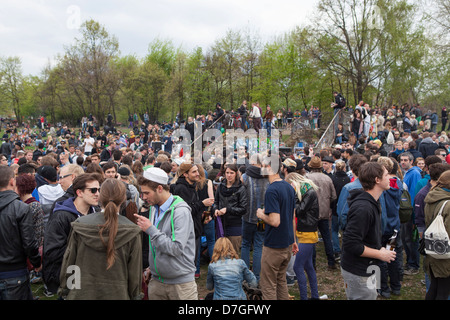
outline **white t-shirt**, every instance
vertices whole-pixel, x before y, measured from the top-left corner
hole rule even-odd
[[[85,141],[85,145],[84,152],[91,152],[94,146],[95,140],[91,137],[89,138],[85,138],[84,143]]]

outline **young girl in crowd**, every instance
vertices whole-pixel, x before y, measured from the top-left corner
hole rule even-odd
[[[296,255],[294,266],[294,271],[296,275],[300,292],[300,300],[308,300],[307,293],[307,284],[305,272],[308,276],[311,294],[311,299],[319,299],[316,273],[313,264],[313,256],[315,244],[318,242],[319,203],[316,191],[318,188],[312,181],[297,173],[289,173],[286,178],[286,182],[290,183],[294,188],[296,192],[296,201],[295,214],[297,222],[296,229],[296,234],[298,241],[298,252]]]
[[[244,261],[240,259],[229,239],[225,237],[221,237],[216,241],[211,261],[208,267],[207,281],[206,286],[208,290],[214,290],[213,300],[246,300],[247,297],[243,289],[243,281],[246,281],[250,287],[257,287],[257,281],[255,276],[252,271],[250,271]]]

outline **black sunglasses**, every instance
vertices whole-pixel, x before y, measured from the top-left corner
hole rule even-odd
[[[93,187],[95,188],[84,188],[89,190],[91,190],[89,191],[93,194],[97,194],[95,193],[100,192],[100,188]]]
[[[58,174],[57,180],[60,180],[72,175],[73,174],[66,174],[68,175],[60,176]]]

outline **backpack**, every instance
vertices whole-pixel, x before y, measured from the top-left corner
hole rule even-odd
[[[133,215],[138,213],[138,208],[134,198],[132,200],[131,192],[127,183],[123,182],[126,186],[126,194],[127,198],[121,210],[121,215],[125,216],[126,217],[131,221],[135,223],[136,223],[137,218]]]
[[[409,190],[404,189],[401,196],[400,201],[399,215],[401,223],[405,223],[411,220],[412,215],[413,211],[413,207],[411,203],[411,197],[408,191]]]
[[[346,102],[345,98],[341,95],[339,95],[339,107],[342,108],[346,106]]]
[[[450,259],[450,251],[449,236],[444,225],[444,221],[442,216],[442,212],[444,208],[448,201],[447,199],[441,207],[439,213],[433,221],[429,226],[424,233],[425,254],[434,258],[439,259]]]

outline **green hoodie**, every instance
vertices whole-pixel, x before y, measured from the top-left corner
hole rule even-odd
[[[436,187],[429,192],[425,199],[425,226],[427,229],[434,220],[439,212],[440,208],[446,200],[450,200],[450,192],[440,187]],[[444,278],[450,277],[450,259],[436,259],[430,256],[426,256],[424,261],[424,265],[425,271],[429,274],[431,268],[435,277]],[[447,233],[450,234],[450,204],[447,204],[443,210],[442,215]]]
[[[81,217],[72,223],[72,229],[63,261],[61,271],[59,294],[69,300],[118,300],[141,299],[142,271],[142,240],[141,231],[139,227],[123,216],[118,215],[118,228],[115,243],[116,256],[115,261],[111,268],[107,270],[106,248],[99,236],[99,226],[105,223],[103,212],[100,212]],[[80,274],[80,288],[69,290],[68,286],[74,284],[75,274],[69,267],[73,265],[77,266]],[[106,244],[108,240],[108,235],[106,231],[102,237]]]

